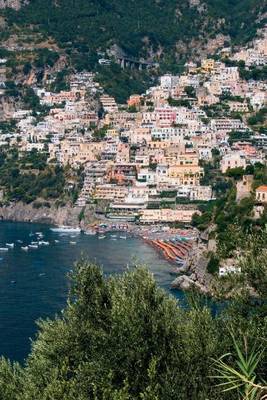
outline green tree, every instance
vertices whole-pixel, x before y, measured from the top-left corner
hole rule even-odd
[[[229,324],[236,333],[238,342],[240,342],[239,332],[263,343],[266,339],[266,322],[260,314],[261,309],[247,299],[234,301],[219,313],[213,313],[202,298],[193,294],[189,297],[187,307],[182,308],[175,299],[157,287],[153,277],[146,269],[139,267],[122,275],[106,279],[98,266],[81,259],[71,276],[72,284],[66,309],[53,320],[39,321],[39,330],[37,338],[32,345],[32,350],[23,368],[4,360],[0,362],[0,397],[4,400],[111,400],[183,400],[189,398],[193,400],[236,400],[236,393],[225,394],[216,386],[218,378],[213,378],[213,360],[220,360],[220,354],[234,353],[234,346],[229,330]],[[266,379],[266,356],[264,353],[256,368],[261,372],[262,379]]]

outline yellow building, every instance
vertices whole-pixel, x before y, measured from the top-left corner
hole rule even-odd
[[[201,62],[201,72],[205,73],[209,73],[213,71],[215,67],[215,60],[211,59],[203,59]]]
[[[61,164],[65,165],[69,164],[75,166],[87,163],[87,162],[96,161],[98,160],[103,150],[104,143],[98,142],[78,143],[65,140],[60,143],[60,152],[59,157]]]
[[[146,209],[141,211],[140,220],[141,223],[163,223],[178,222],[182,222],[186,223],[191,222],[192,217],[196,212],[196,210],[187,210],[159,209]]]
[[[114,128],[109,128],[111,129],[107,129],[106,133],[107,137],[114,138],[120,137],[119,136],[119,132],[118,130]]]
[[[198,166],[191,166],[175,165],[169,167],[169,175],[168,173],[169,178],[174,179],[175,179],[177,184],[180,185],[193,185],[195,186],[200,184],[200,178],[204,176],[204,172],[202,167]]]
[[[199,185],[200,181],[200,178],[204,176],[204,172],[203,168],[198,165],[199,161],[199,157],[197,153],[193,152],[187,152],[182,154],[177,155],[176,163],[174,165],[170,165],[168,172],[168,176],[171,178],[175,178],[180,185]]]
[[[97,185],[93,194],[93,198],[100,200],[106,200],[119,201],[124,200],[128,193],[128,187],[124,186],[120,186],[115,184],[104,184],[102,185]]]

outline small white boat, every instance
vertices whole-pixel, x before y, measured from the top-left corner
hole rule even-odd
[[[31,245],[38,245],[38,242],[37,241],[33,241],[32,240]]]
[[[23,247],[22,245],[21,250],[26,251],[28,251],[29,247],[28,249],[28,246],[25,246]]]
[[[126,240],[128,238],[125,236],[120,236],[120,239]]]
[[[117,238],[117,235],[111,235],[111,238]]]
[[[10,248],[14,248],[14,243],[6,243],[6,246]]]
[[[17,244],[18,243],[22,244],[24,242],[21,240],[17,240]]]
[[[38,244],[30,244],[28,247],[32,249],[38,249]]]
[[[81,229],[77,227],[75,228],[76,227],[61,226],[54,228],[50,228],[51,231],[59,233],[80,233],[81,231]]]
[[[76,242],[74,241],[70,241],[71,246],[72,245],[76,245]]]
[[[59,243],[59,240],[56,240],[53,242],[58,243]]]
[[[47,241],[39,241],[38,244],[41,245],[48,246],[49,244],[49,242]]]
[[[0,251],[3,252],[7,252],[9,249],[6,247],[2,247],[4,248],[0,248]]]
[[[84,231],[84,234],[87,235],[93,235],[91,236],[96,235],[96,231],[92,230],[91,230]]]
[[[101,240],[106,238],[106,236],[105,235],[102,235],[98,236],[98,240],[99,238]]]

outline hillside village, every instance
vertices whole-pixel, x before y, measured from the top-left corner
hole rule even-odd
[[[118,104],[114,98],[106,94],[98,82],[94,73],[88,72],[72,73],[66,77],[65,90],[49,91],[56,79],[55,75],[48,76],[43,87],[33,82],[29,85],[23,103],[16,101],[17,83],[8,81],[6,75],[7,59],[0,59],[0,95],[7,105],[2,108],[0,126],[0,144],[2,153],[15,147],[22,158],[27,154],[46,154],[48,165],[58,165],[64,170],[79,171],[80,179],[77,195],[71,205],[82,210],[88,205],[94,205],[96,212],[109,220],[142,224],[189,224],[201,216],[207,204],[212,204],[223,192],[222,186],[232,177],[237,178],[237,202],[253,194],[255,202],[254,207],[255,216],[263,215],[267,201],[267,180],[254,187],[252,169],[256,166],[266,166],[267,136],[266,120],[267,114],[266,80],[260,76],[267,67],[267,33],[263,37],[254,41],[253,46],[232,54],[231,48],[221,49],[217,57],[203,59],[199,65],[191,61],[186,64],[184,73],[177,75],[165,74],[160,77],[156,86],[151,87],[143,94],[132,94],[126,104]],[[2,204],[22,200],[14,195],[7,197],[6,187],[2,183]],[[41,195],[31,201],[45,207],[48,202],[43,202]],[[65,181],[71,191],[73,183],[73,176]],[[8,98],[16,104],[15,109],[8,106]],[[105,60],[105,68],[109,68],[109,61]]]

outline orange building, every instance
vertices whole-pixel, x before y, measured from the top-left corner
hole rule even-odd
[[[128,106],[131,107],[138,107],[140,105],[141,97],[140,95],[131,95],[127,102]]]

